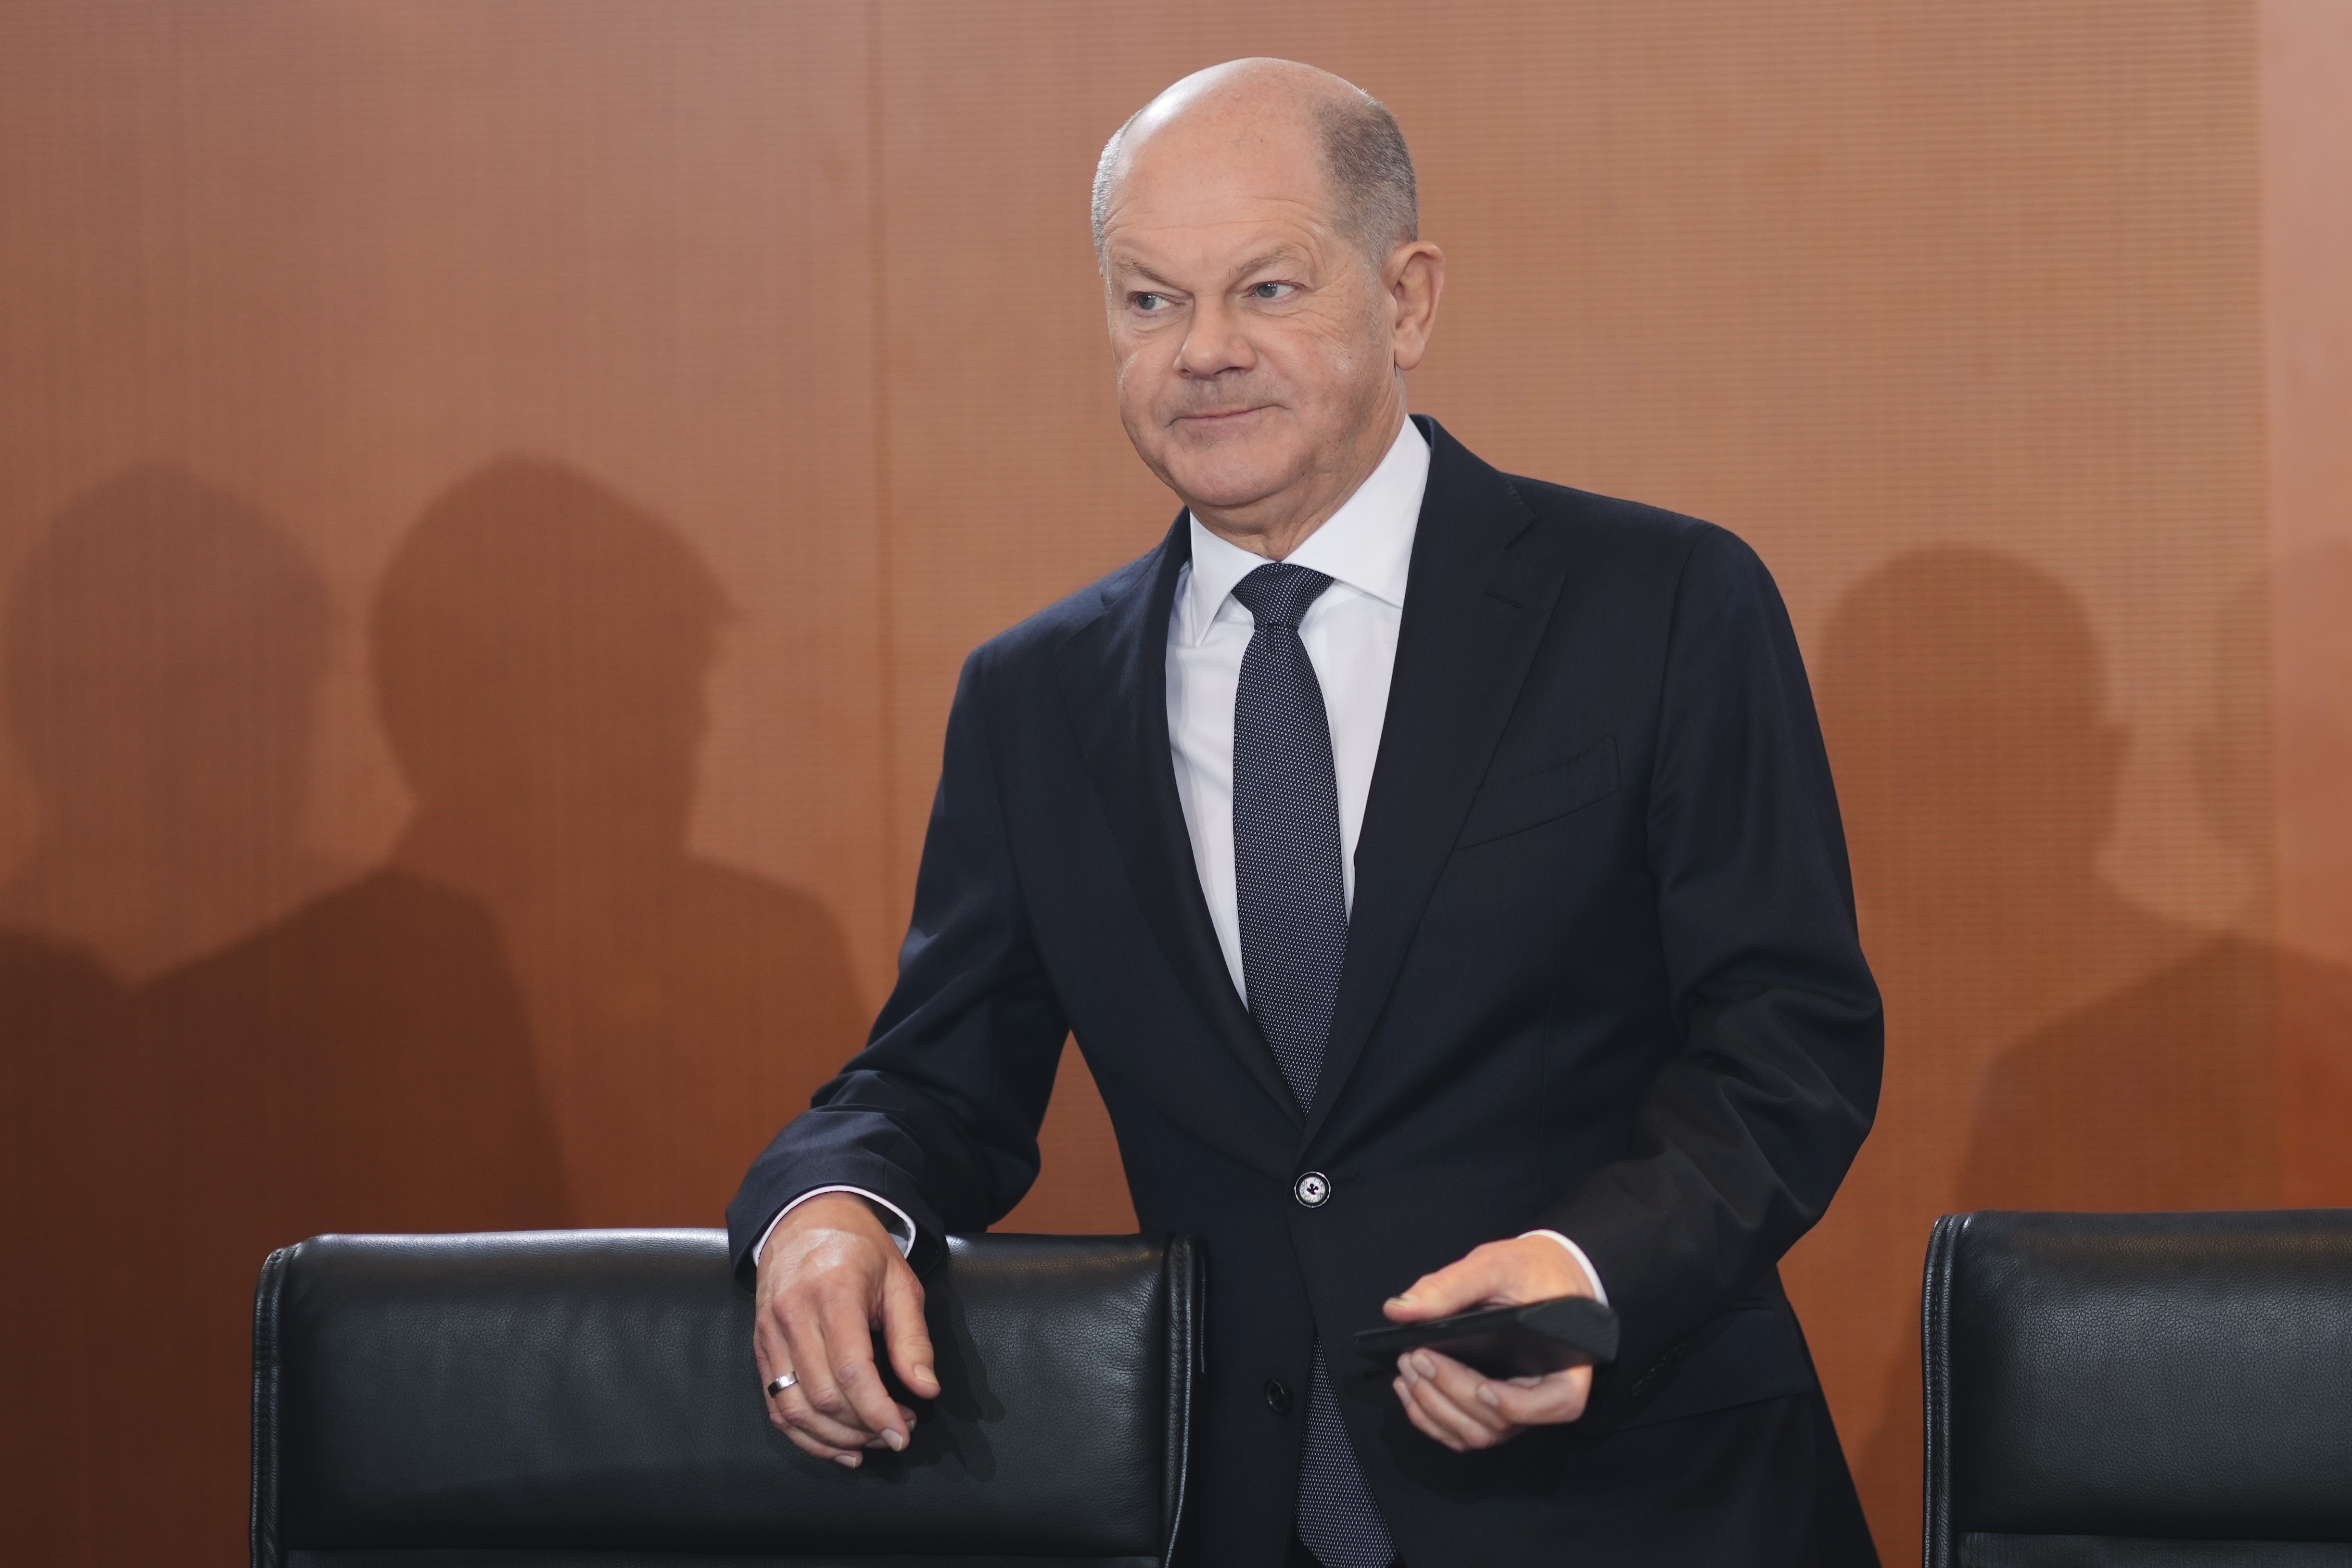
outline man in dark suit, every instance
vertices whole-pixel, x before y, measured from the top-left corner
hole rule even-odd
[[[1066,1033],[1076,1034],[1113,1118],[1141,1223],[1207,1238],[1211,1287],[1195,1550],[1218,1566],[1875,1561],[1776,1261],[1823,1211],[1870,1124],[1880,1075],[1880,1005],[1860,951],[1833,791],[1797,647],[1769,574],[1738,540],[1705,523],[1496,472],[1403,404],[1442,291],[1444,258],[1417,236],[1411,163],[1388,111],[1349,85],[1306,66],[1243,60],[1180,81],[1123,127],[1103,154],[1094,208],[1123,420],[1140,456],[1187,505],[1161,547],[975,651],[959,684],[898,984],[865,1050],[757,1160],[730,1213],[738,1267],[757,1280],[756,1350],[776,1423],[805,1450],[854,1468],[867,1447],[904,1447],[911,1421],[874,1367],[871,1327],[913,1394],[936,1392],[917,1279],[951,1233],[1004,1215],[1037,1173],[1036,1134]],[[1623,1323],[1616,1364],[1496,1382],[1427,1351],[1368,1369],[1347,1348],[1357,1328],[1570,1293],[1603,1297]]]

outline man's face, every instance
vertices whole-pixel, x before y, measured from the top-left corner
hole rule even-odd
[[[1123,423],[1137,450],[1157,475],[1190,504],[1223,512],[1312,508],[1321,490],[1360,474],[1363,447],[1386,445],[1399,403],[1387,298],[1374,264],[1335,225],[1315,132],[1303,121],[1195,113],[1149,134],[1130,155],[1105,216],[1106,302]]]

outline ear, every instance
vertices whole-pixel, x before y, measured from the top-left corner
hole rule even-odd
[[[1444,286],[1445,265],[1442,250],[1430,242],[1415,240],[1396,247],[1381,268],[1381,280],[1391,309],[1393,365],[1402,373],[1413,370],[1426,353]]]

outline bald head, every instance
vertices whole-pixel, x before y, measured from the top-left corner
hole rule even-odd
[[[1131,162],[1164,133],[1175,142],[1241,145],[1302,133],[1316,142],[1333,225],[1376,263],[1396,247],[1418,237],[1417,190],[1411,157],[1395,119],[1381,102],[1337,75],[1296,61],[1257,57],[1227,62],[1187,76],[1160,93],[1113,133],[1098,161],[1092,193],[1092,227],[1098,260],[1103,254],[1107,216]]]
[[[1417,236],[1411,163],[1391,115],[1359,89],[1330,74],[1292,62],[1255,58],[1223,65],[1179,81],[1129,121],[1105,151],[1095,192],[1096,244],[1122,420],[1141,458],[1184,500],[1193,521],[1255,552],[1278,560],[1329,516],[1381,460],[1405,419],[1405,376],[1423,356],[1443,282],[1443,253]]]

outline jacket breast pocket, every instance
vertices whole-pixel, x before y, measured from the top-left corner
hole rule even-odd
[[[1583,809],[1613,792],[1618,786],[1617,750],[1612,735],[1563,763],[1529,774],[1489,782],[1477,792],[1455,847],[1461,848],[1513,835]]]

